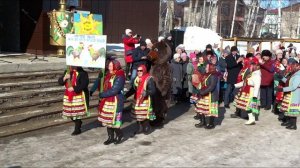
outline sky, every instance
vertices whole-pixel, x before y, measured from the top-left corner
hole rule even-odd
[[[278,8],[279,6],[284,7],[288,6],[292,4],[299,3],[300,1],[300,0],[281,0],[281,3],[279,3],[279,0],[261,0],[261,4],[260,4],[262,8],[268,8],[272,9],[274,8]],[[249,0],[244,0],[246,4],[246,1],[251,1]]]

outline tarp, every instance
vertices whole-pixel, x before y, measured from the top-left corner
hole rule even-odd
[[[198,50],[204,50],[207,44],[211,44],[211,45],[215,44],[219,44],[219,48],[220,46],[222,37],[220,36],[215,32],[209,29],[205,29],[200,27],[193,26],[195,27],[187,27],[185,31],[184,38],[184,42],[185,50],[189,51]]]

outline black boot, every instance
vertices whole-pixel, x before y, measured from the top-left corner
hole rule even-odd
[[[205,129],[214,129],[215,127],[214,122],[214,118],[216,117],[210,116],[207,118],[209,119],[209,123],[205,126]]]
[[[193,118],[196,120],[200,120],[201,118],[201,116],[198,112]]]
[[[290,126],[291,124],[291,117],[286,116],[285,119],[286,117],[286,121],[282,123],[281,122],[281,126]]]
[[[291,124],[285,128],[288,128],[286,129],[297,130],[297,124],[296,126],[297,121],[297,117],[290,117],[290,120]]]
[[[75,124],[75,128],[72,134],[71,135],[73,136],[81,134],[81,129],[82,121],[79,119],[75,119],[77,120],[73,120],[74,124]]]
[[[144,134],[147,135],[151,133],[151,127],[149,123],[149,120],[146,120],[142,122],[143,130]]]
[[[115,139],[114,144],[120,144],[121,143],[123,138],[123,134],[120,128],[114,128],[114,130],[116,134],[116,138]]]
[[[231,118],[240,118],[241,116],[241,110],[242,109],[236,108],[236,112],[235,113],[230,115]]]
[[[195,125],[196,128],[201,128],[205,126],[206,124],[205,118],[204,114],[200,114],[200,123],[196,124]]]
[[[282,122],[286,122],[286,117],[285,117],[283,112],[279,112],[278,116],[278,120]]]
[[[137,131],[136,130],[135,134],[141,134],[143,132],[143,128],[142,123],[141,121],[137,121],[137,126],[138,124]]]
[[[111,128],[107,127],[108,138],[104,143],[104,145],[108,145],[114,142],[115,141],[114,136],[114,132],[113,128]]]

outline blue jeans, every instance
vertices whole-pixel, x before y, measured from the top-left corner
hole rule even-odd
[[[132,86],[134,83],[134,81],[137,75],[137,69],[133,69],[131,75],[130,85]]]

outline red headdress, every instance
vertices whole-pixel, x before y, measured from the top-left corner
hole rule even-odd
[[[142,95],[144,88],[145,83],[150,75],[151,74],[147,73],[147,69],[145,65],[141,65],[137,68],[138,70],[142,68],[143,72],[142,71],[143,75],[141,77],[137,76],[138,80],[137,90],[136,95],[136,101],[137,99],[139,103],[141,103],[143,98],[142,99]]]

